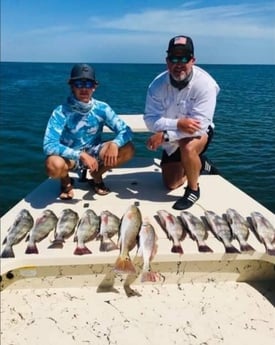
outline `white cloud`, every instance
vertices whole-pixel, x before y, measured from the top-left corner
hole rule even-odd
[[[190,8],[190,4],[179,8],[170,10],[150,10],[138,13],[130,13],[126,14],[120,18],[109,20],[94,17],[90,18],[91,26],[103,29],[108,29],[139,32],[157,32],[170,33],[175,32],[175,28],[181,32],[189,32],[195,35],[205,35],[215,37],[241,37],[246,38],[255,37],[274,38],[274,21],[267,22],[265,13],[275,13],[275,8],[274,4],[257,5],[254,6],[241,4],[233,6],[232,5],[224,6],[197,8]]]

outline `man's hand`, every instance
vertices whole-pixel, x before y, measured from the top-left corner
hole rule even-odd
[[[177,125],[178,130],[185,132],[189,134],[192,134],[201,129],[200,122],[201,121],[190,118],[182,118],[178,120]]]
[[[154,134],[147,140],[147,148],[150,150],[157,150],[158,147],[161,146],[164,141],[163,134],[163,132],[158,132]]]

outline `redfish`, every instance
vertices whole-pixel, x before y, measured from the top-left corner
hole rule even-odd
[[[154,282],[158,280],[158,274],[152,271],[151,266],[151,262],[156,254],[157,250],[157,238],[155,230],[148,218],[145,218],[141,226],[139,234],[139,242],[138,240],[139,247],[137,255],[143,257],[143,268],[141,276],[141,282],[145,282],[149,281]]]
[[[114,270],[118,272],[130,274],[137,272],[131,260],[129,253],[136,245],[138,236],[142,222],[142,218],[141,213],[138,207],[134,205],[130,205],[122,217],[119,232],[119,245],[120,253],[115,263]]]

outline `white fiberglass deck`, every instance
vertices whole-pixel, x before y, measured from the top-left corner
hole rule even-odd
[[[99,252],[99,242],[95,240],[86,244],[94,252],[89,255],[77,256],[73,254],[75,245],[72,237],[66,240],[63,249],[48,249],[53,234],[38,243],[39,254],[25,255],[26,241],[14,246],[15,258],[1,260],[1,343],[7,345],[52,344],[140,344],[146,345],[195,344],[273,344],[275,336],[275,317],[274,313],[275,297],[275,257],[266,254],[264,246],[251,231],[248,242],[256,251],[252,253],[225,254],[224,246],[209,232],[207,243],[214,253],[199,253],[195,242],[188,236],[182,241],[183,255],[171,253],[172,244],[155,219],[157,210],[165,209],[175,215],[180,213],[170,207],[183,192],[183,187],[169,193],[162,185],[159,161],[150,159],[138,159],[121,168],[110,171],[105,175],[105,181],[112,191],[108,196],[98,196],[90,191],[87,183],[80,183],[75,174],[75,199],[65,202],[58,199],[59,182],[51,179],[46,181],[1,218],[1,240],[21,208],[27,208],[35,220],[45,208],[53,210],[58,217],[64,208],[70,207],[81,216],[88,207],[93,209],[97,214],[106,209],[121,217],[131,203],[138,205],[143,217],[149,217],[158,237],[158,251],[152,262],[152,269],[160,274],[161,279],[155,283],[141,283],[140,276],[143,261],[135,259],[136,247],[130,254],[137,268],[137,275],[114,274],[113,267],[119,251]],[[253,211],[259,211],[274,224],[275,215],[220,176],[200,176],[201,198],[189,211],[200,218],[207,209],[222,215],[229,208],[234,208],[246,218]],[[134,117],[128,121],[135,129],[140,122]],[[234,239],[233,245],[239,250],[239,243]],[[133,126],[133,120],[138,123]],[[142,125],[138,130],[143,131]]]

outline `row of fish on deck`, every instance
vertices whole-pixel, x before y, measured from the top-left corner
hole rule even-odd
[[[148,217],[143,219],[139,207],[135,205],[130,205],[121,218],[106,210],[101,212],[99,216],[91,209],[87,209],[80,218],[78,213],[69,208],[63,209],[59,218],[51,209],[45,209],[35,222],[28,210],[22,209],[9,229],[3,242],[4,248],[1,254],[2,259],[14,257],[13,246],[26,238],[27,244],[25,254],[39,254],[37,243],[47,237],[54,229],[54,239],[48,248],[63,248],[66,239],[73,235],[76,246],[73,254],[78,255],[92,254],[91,250],[87,247],[86,243],[94,239],[100,239],[99,251],[104,252],[119,249],[120,253],[114,267],[117,272],[135,273],[135,268],[128,253],[136,246],[138,247],[137,255],[143,257],[143,281],[155,281],[156,277],[150,268],[150,264],[157,251],[157,238],[155,230]],[[250,228],[254,232],[259,241],[264,245],[269,255],[275,255],[275,227],[259,212],[254,212],[246,219],[234,209],[229,208],[224,215],[220,216],[212,211],[205,211],[203,217],[199,218],[187,211],[181,211],[178,217],[165,210],[158,210],[155,218],[172,242],[171,252],[183,254],[182,242],[188,233],[193,240],[197,242],[199,252],[214,252],[205,242],[208,235],[208,228],[212,231],[216,238],[223,243],[226,253],[237,253],[255,250],[247,241],[249,236]],[[240,251],[231,244],[234,238],[238,240],[240,247]],[[115,235],[119,236],[117,243],[112,239]]]

